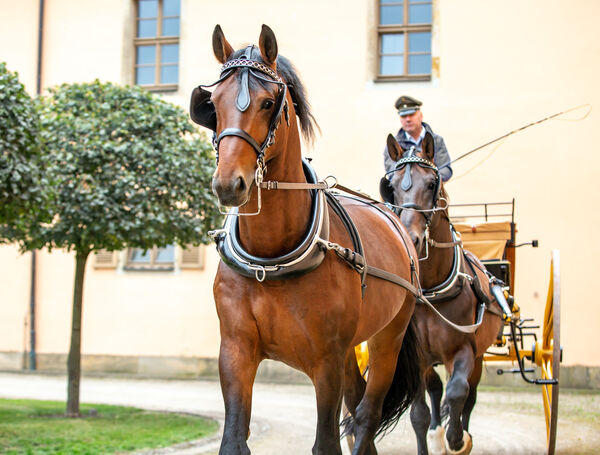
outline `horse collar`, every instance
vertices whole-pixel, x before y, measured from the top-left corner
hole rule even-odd
[[[236,207],[226,218],[223,229],[216,232],[213,238],[220,256],[224,263],[236,272],[244,276],[256,279],[261,282],[265,280],[277,280],[289,278],[307,273],[319,266],[325,257],[326,249],[321,245],[329,239],[329,217],[324,192],[320,190],[311,190],[312,200],[311,217],[306,236],[294,250],[280,257],[268,258],[255,256],[244,250],[239,239],[239,227]],[[317,178],[313,169],[307,161],[303,159],[303,166],[306,177],[309,183],[317,183]]]
[[[422,290],[425,298],[432,302],[438,302],[448,300],[456,296],[461,291],[464,280],[458,279],[462,276],[463,260],[462,249],[460,245],[456,245],[454,248],[454,253],[452,270],[447,278],[441,283],[431,288]],[[453,241],[457,241],[459,238],[453,226],[451,226]]]

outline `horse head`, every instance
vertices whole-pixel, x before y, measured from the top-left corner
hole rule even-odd
[[[436,209],[442,187],[440,175],[434,161],[434,141],[431,133],[426,133],[422,143],[422,151],[417,151],[414,147],[404,152],[392,134],[388,135],[387,146],[390,157],[397,162],[395,169],[381,179],[380,190],[383,200],[396,206],[401,221],[407,230],[419,255],[424,248],[426,232],[436,215]]]
[[[212,189],[222,205],[231,206],[241,206],[249,200],[257,172],[262,174],[266,162],[274,157],[283,147],[273,147],[276,133],[278,142],[285,143],[289,126],[289,118],[293,113],[293,103],[289,100],[286,82],[278,73],[278,48],[274,32],[267,26],[263,24],[258,46],[250,45],[235,52],[225,37],[221,28],[218,24],[214,30],[212,40],[214,56],[223,65],[219,80],[213,84],[196,88],[191,97],[190,115],[195,122],[214,131],[213,143],[217,151],[217,167],[212,179]],[[212,93],[203,87],[217,86]]]

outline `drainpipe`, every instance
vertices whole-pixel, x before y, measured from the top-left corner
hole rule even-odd
[[[35,327],[36,291],[37,272],[36,263],[36,250],[32,250],[31,255],[31,276],[30,299],[30,340],[29,363],[29,369],[33,371],[37,369],[36,348],[36,334]],[[44,0],[39,1],[38,45],[37,66],[36,93],[39,97],[41,93],[41,84],[43,45],[44,8]]]

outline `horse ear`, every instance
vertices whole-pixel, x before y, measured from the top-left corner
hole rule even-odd
[[[404,152],[395,138],[392,134],[389,134],[387,138],[387,149],[390,156],[392,160],[397,161],[400,159]]]
[[[213,51],[216,58],[223,65],[230,57],[234,51],[232,47],[228,42],[225,37],[220,25],[216,24],[212,37]]]
[[[425,158],[432,162],[434,162],[434,140],[432,135],[428,132],[427,132],[424,137],[422,143],[422,150],[424,154]]]
[[[265,63],[274,69],[278,53],[278,48],[276,39],[274,33],[271,28],[264,24],[262,26],[261,33],[259,39],[259,46],[262,58]]]

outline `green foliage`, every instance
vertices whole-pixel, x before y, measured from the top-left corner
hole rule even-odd
[[[86,417],[75,419],[64,417],[64,403],[27,400],[0,400],[0,453],[8,455],[35,455],[68,454],[95,455],[121,453],[150,448],[163,447],[201,438],[216,432],[218,426],[216,422],[206,420],[196,416],[146,411],[128,407],[101,405],[81,405],[82,412]],[[92,408],[97,411],[97,416],[90,416],[88,411]]]
[[[148,248],[175,243],[182,245],[208,242],[207,231],[221,222],[210,187],[214,164],[212,149],[205,137],[197,132],[182,109],[138,87],[125,87],[96,81],[92,83],[63,85],[50,90],[50,95],[41,100],[41,131],[47,170],[56,191],[56,216],[52,224],[44,227],[42,237],[46,245],[85,252],[101,249],[116,250],[126,247]]]
[[[19,240],[28,237],[28,225],[42,216],[47,194],[43,188],[45,181],[42,177],[38,163],[40,150],[38,133],[39,125],[34,103],[18,79],[18,75],[7,70],[5,63],[0,62],[0,227],[0,242]]]

